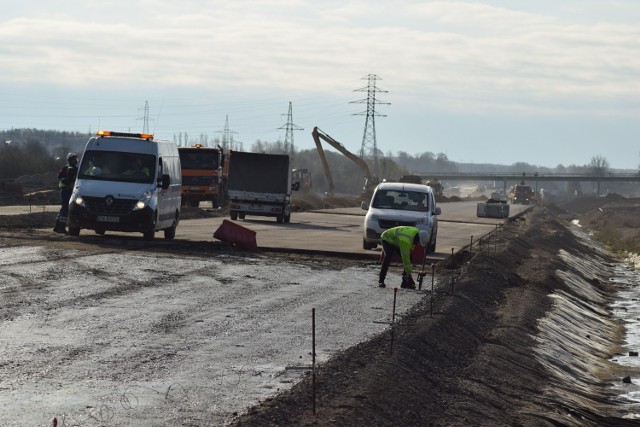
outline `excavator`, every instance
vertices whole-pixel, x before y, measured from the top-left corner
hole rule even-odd
[[[330,170],[322,147],[321,140],[325,141],[360,167],[364,174],[365,180],[363,190],[366,192],[372,190],[378,183],[378,179],[372,175],[368,165],[363,159],[355,155],[346,149],[342,144],[331,137],[327,134],[316,127],[313,128],[312,135],[316,145],[318,153],[322,162],[329,189],[328,193],[333,195],[334,191],[334,185]]]

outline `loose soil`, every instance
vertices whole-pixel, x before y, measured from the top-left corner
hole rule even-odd
[[[237,426],[470,426],[553,426],[564,425],[587,426],[613,426],[640,425],[634,413],[640,411],[637,405],[630,407],[618,400],[611,387],[630,372],[622,372],[606,360],[618,351],[622,325],[613,322],[607,331],[578,327],[580,338],[590,342],[597,334],[607,343],[598,355],[583,356],[580,351],[590,349],[589,344],[578,345],[576,352],[544,364],[544,349],[542,359],[535,349],[540,344],[541,324],[554,305],[552,294],[565,293],[581,301],[581,296],[558,276],[558,271],[576,270],[558,253],[574,254],[578,257],[588,254],[588,261],[596,265],[616,262],[607,253],[595,251],[594,244],[573,234],[559,217],[585,217],[589,224],[600,227],[603,223],[589,213],[612,200],[573,201],[587,209],[573,213],[566,211],[572,203],[535,209],[515,224],[505,228],[504,245],[497,253],[459,254],[457,264],[463,272],[450,291],[440,289],[435,298],[433,312],[430,298],[415,307],[415,311],[390,331],[341,353],[316,370],[315,379],[310,376],[287,392],[252,409],[238,420]],[[599,275],[585,268],[582,279],[604,295],[602,303],[610,300],[616,289]],[[627,219],[627,210],[615,205],[604,222],[615,222],[619,212]],[[581,371],[594,364],[600,367],[591,380],[583,378]],[[637,201],[615,201],[637,215]],[[555,336],[560,345],[574,337],[561,329]],[[570,375],[555,377],[548,366],[556,366]],[[316,398],[315,409],[312,394],[314,381]],[[607,306],[600,306],[606,319]],[[638,378],[640,372],[632,372],[631,377]]]
[[[640,372],[627,368],[623,370],[608,360],[620,351],[622,325],[613,320],[608,307],[617,288],[608,281],[606,267],[620,261],[612,253],[603,251],[582,232],[572,229],[567,220],[573,220],[610,238],[612,251],[631,249],[640,236],[637,221],[640,201],[612,198],[574,200],[536,208],[506,225],[497,236],[495,248],[457,254],[452,262],[438,266],[438,274],[451,280],[447,285],[439,287],[431,298],[426,297],[392,328],[367,341],[338,353],[290,389],[248,410],[233,422],[239,426],[467,426],[637,426],[640,421],[634,418],[640,407],[621,401],[612,388],[628,375],[638,381]],[[560,299],[557,295],[584,305],[584,318],[570,318],[565,328],[549,337],[544,334],[545,328]],[[15,229],[52,225],[52,220],[43,213],[2,219],[2,226]],[[564,274],[576,275],[580,288],[570,286]],[[183,217],[216,214],[185,210]],[[309,201],[309,206],[299,203],[300,209],[317,208]],[[596,326],[585,320],[597,316]],[[557,352],[566,345],[571,350],[565,353]],[[552,321],[562,326],[562,317]],[[633,238],[623,239],[630,232]]]

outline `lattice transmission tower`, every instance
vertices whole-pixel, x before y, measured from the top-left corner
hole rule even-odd
[[[304,130],[303,128],[298,126],[293,123],[292,114],[292,104],[293,103],[289,102],[289,107],[287,116],[287,120],[286,124],[277,129],[286,129],[285,136],[284,147],[284,151],[289,154],[290,158],[292,159],[294,155],[295,150],[294,143],[294,138],[293,131],[298,130]]]
[[[352,101],[352,103],[366,103],[367,107],[365,112],[355,113],[353,115],[366,115],[362,144],[360,152],[360,157],[364,159],[368,157],[373,159],[374,176],[379,178],[378,161],[378,153],[376,137],[375,122],[375,117],[387,117],[383,114],[376,113],[375,108],[376,104],[390,105],[390,103],[380,101],[376,98],[377,93],[389,93],[377,87],[376,82],[383,79],[374,74],[369,74],[362,80],[368,80],[367,86],[354,91],[367,91],[367,98],[356,101]]]
[[[226,115],[224,129],[223,131],[217,131],[218,133],[222,133],[222,147],[224,152],[228,152],[230,150],[242,150],[242,143],[238,141],[234,141],[233,134],[238,133],[229,129],[229,124],[228,115]]]
[[[143,128],[142,133],[147,134],[149,133],[149,105],[148,101],[145,101],[144,114],[142,118],[135,119],[138,120],[142,120],[143,122]]]

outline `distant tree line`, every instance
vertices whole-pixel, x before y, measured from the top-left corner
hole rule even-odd
[[[56,171],[66,163],[67,152],[81,153],[90,135],[89,133],[55,131],[31,129],[12,129],[0,132],[0,179],[15,179],[21,176],[46,172]],[[594,174],[603,175],[610,172],[610,167],[606,157],[596,154],[588,165],[558,165],[554,168],[541,167],[523,162],[508,165],[457,163],[448,159],[447,154],[427,152],[411,155],[404,151],[400,151],[395,154],[378,152],[378,179],[395,180],[406,174],[433,175],[454,172],[501,173],[525,173],[526,177],[536,174]],[[364,174],[360,167],[345,156],[326,147],[325,153],[336,193],[360,194],[364,184]],[[314,191],[321,193],[328,190],[328,184],[323,167],[316,149],[294,150],[291,162],[291,168],[307,168],[311,174]],[[251,145],[250,152],[285,153],[287,149],[282,141],[270,142],[258,140]],[[211,139],[201,134],[196,141],[208,146],[224,146],[219,138]],[[179,145],[188,145],[193,141],[185,132],[174,138]],[[375,168],[372,159],[368,158],[367,161],[373,174]],[[231,148],[242,150],[243,146],[237,144]]]

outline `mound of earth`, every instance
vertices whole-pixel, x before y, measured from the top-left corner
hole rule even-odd
[[[505,227],[501,249],[496,253],[460,254],[456,263],[463,268],[457,280],[437,289],[433,303],[427,298],[390,330],[373,339],[339,353],[291,389],[253,408],[237,419],[236,426],[512,426],[638,426],[638,421],[624,418],[606,381],[575,385],[554,383],[534,352],[538,323],[554,305],[550,294],[556,292],[571,293],[565,283],[557,278],[556,271],[570,269],[558,256],[559,249],[574,254],[593,253],[593,248],[585,246],[550,209],[538,207],[524,215],[525,221]],[[591,284],[605,295],[608,285],[593,278]],[[566,363],[583,366],[584,360],[570,360]],[[568,394],[565,400],[548,396]],[[616,337],[601,337],[613,341]],[[571,358],[580,359],[579,353]]]

